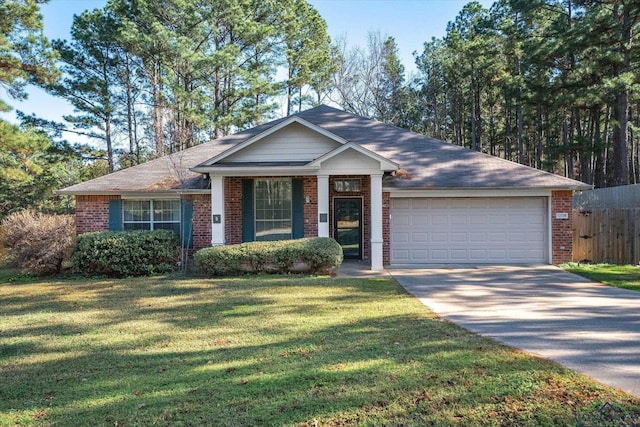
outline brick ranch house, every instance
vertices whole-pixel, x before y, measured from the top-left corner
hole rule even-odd
[[[271,240],[318,236],[333,236],[343,247],[345,258],[367,260],[375,271],[387,266],[453,263],[494,264],[557,264],[572,260],[572,192],[587,189],[589,185],[437,140],[326,106],[315,108],[139,165],[63,189],[58,193],[76,196],[76,232],[169,228],[179,234],[184,244],[196,250],[211,245],[225,245],[258,240]]]

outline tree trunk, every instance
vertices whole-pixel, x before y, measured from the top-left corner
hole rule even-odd
[[[151,79],[153,104],[153,127],[156,156],[161,157],[165,155],[164,140],[164,132],[163,115],[164,115],[162,99],[162,87],[160,71],[160,66],[157,62],[151,65],[153,67]]]
[[[476,112],[475,91],[475,87],[474,78],[472,75],[471,84],[471,115],[470,113],[471,119],[471,149],[477,151],[478,149],[476,129]]]
[[[522,107],[519,99],[516,109],[517,134],[518,163],[524,164],[524,155],[523,132],[523,114]]]
[[[616,100],[614,106],[614,115],[616,119],[616,123],[613,130],[613,135],[612,186],[624,185],[629,184],[628,146],[627,148],[628,126],[629,90],[626,84],[624,86],[616,96]],[[623,63],[621,67],[614,67],[614,75],[619,76],[630,71],[630,61],[631,27],[630,4],[624,4],[622,7],[622,16],[620,16],[620,5],[616,3],[613,11],[615,21],[622,24],[619,49],[623,55]]]
[[[111,126],[111,120],[108,112],[105,122],[105,139],[107,148],[108,164],[108,169],[110,173],[114,171],[113,149],[112,145]]]
[[[595,122],[594,127],[595,140],[594,144],[595,154],[593,183],[597,189],[606,186],[606,162],[605,143],[601,131],[601,122],[600,117],[602,113],[601,108],[599,108],[597,113],[594,118]],[[607,107],[604,114],[608,116],[609,109]]]
[[[127,130],[129,142],[129,153],[130,159],[133,165],[134,153],[138,152],[135,138],[134,123],[134,109],[132,93],[131,70],[130,57],[128,53],[125,53],[125,80],[127,120]],[[135,155],[135,165],[140,163],[139,155]]]
[[[537,142],[536,159],[535,163],[537,169],[542,169],[543,147],[543,134],[542,111],[542,106],[538,103],[536,107],[537,135]]]
[[[506,103],[506,108],[505,131],[505,158],[508,160],[512,160],[512,128],[511,119],[512,113],[511,108],[511,104],[508,98],[505,103]]]
[[[565,116],[563,120],[563,145],[565,149],[565,176],[569,178],[573,178],[573,159],[571,150],[570,145],[570,127]]]

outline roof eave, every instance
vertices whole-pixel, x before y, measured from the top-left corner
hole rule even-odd
[[[449,186],[445,187],[427,186],[391,186],[389,185],[383,186],[383,191],[419,191],[440,190],[453,191],[457,190],[466,191],[493,190],[510,190],[533,191],[558,191],[567,190],[574,191],[592,189],[593,186],[585,184],[586,185],[562,186],[493,186],[457,187]]]
[[[312,165],[306,164],[308,165],[295,167],[289,166],[277,166],[235,167],[213,166],[200,166],[190,169],[191,171],[199,173],[208,174],[214,176],[256,176],[260,175],[269,176],[277,176],[306,175],[314,175],[320,169],[319,166]]]
[[[157,190],[146,190],[142,189],[138,190],[119,190],[115,189],[113,190],[97,190],[92,191],[72,190],[69,191],[65,190],[58,190],[54,192],[57,195],[80,196],[95,196],[124,195],[128,196],[135,195],[152,195],[169,194],[173,195],[192,194],[210,194],[210,189],[179,189]]]

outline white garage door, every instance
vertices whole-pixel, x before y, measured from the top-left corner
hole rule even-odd
[[[391,198],[391,263],[396,265],[407,264],[451,263],[547,263],[546,197],[516,197],[513,198]]]

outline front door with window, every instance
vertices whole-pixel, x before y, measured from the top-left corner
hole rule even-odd
[[[362,198],[336,198],[334,201],[334,239],[342,246],[345,259],[362,259]]]

